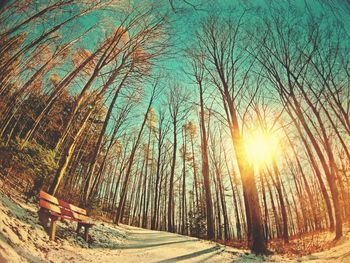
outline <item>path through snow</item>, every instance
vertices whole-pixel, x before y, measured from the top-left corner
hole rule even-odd
[[[49,241],[48,236],[39,223],[36,212],[38,208],[35,204],[26,204],[21,198],[17,197],[12,199],[0,193],[0,263],[7,262],[11,263],[24,262],[135,262],[223,262],[263,262],[262,258],[255,256],[244,251],[220,245],[216,243],[164,232],[147,230],[123,225],[117,226],[99,221],[91,230],[92,242],[88,244],[82,238],[76,236],[72,222],[62,222],[58,224],[56,241]],[[350,242],[346,238],[342,244],[332,249],[333,252],[325,252],[293,260],[295,262],[305,261],[318,262],[328,262],[331,258],[332,262],[350,262],[350,256],[349,252]],[[290,262],[290,260],[277,256],[272,256],[264,260],[270,262]]]

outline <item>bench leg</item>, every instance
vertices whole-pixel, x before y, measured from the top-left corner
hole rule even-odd
[[[89,239],[88,234],[88,233],[90,226],[86,226],[85,224],[84,229],[84,238],[87,243],[88,241],[88,237]]]
[[[48,227],[49,217],[47,213],[48,212],[41,208],[40,209],[38,212],[39,220],[42,226],[44,227],[45,231],[48,231]]]
[[[52,219],[50,226],[50,240],[54,240],[53,241],[55,240],[56,231],[56,227],[57,219]]]
[[[78,223],[76,232],[77,232],[78,235],[80,232],[80,230],[82,226],[80,223]]]

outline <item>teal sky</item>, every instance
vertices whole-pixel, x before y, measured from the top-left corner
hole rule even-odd
[[[324,15],[336,17],[350,28],[349,17],[348,13],[344,10],[340,0],[296,0],[292,1],[282,0],[278,1],[260,0],[196,0],[189,1],[196,7],[187,4],[180,0],[173,0],[175,11],[173,11],[168,1],[164,0],[163,5],[159,12],[168,12],[171,23],[170,31],[173,57],[164,59],[159,64],[157,70],[161,69],[166,71],[177,81],[188,89],[195,90],[197,89],[191,85],[191,80],[183,73],[182,69],[186,68],[187,62],[186,58],[182,52],[183,49],[192,45],[194,40],[194,33],[199,27],[202,20],[211,15],[217,15],[222,17],[235,19],[245,9],[249,9],[246,16],[246,23],[253,23],[257,19],[256,14],[260,12],[269,12],[269,3],[271,2],[278,5],[285,10],[287,15],[291,14],[299,16],[305,16],[305,8],[309,8],[314,13],[318,15],[324,14]],[[77,19],[67,25],[60,30],[61,40],[63,42],[68,41],[88,29],[93,28],[81,41],[75,44],[72,52],[77,48],[83,48],[92,51],[102,42],[106,34],[110,33],[114,25],[116,27],[120,24],[120,20],[123,16],[117,7],[112,10],[101,10],[92,12]],[[72,13],[67,10],[62,10],[61,14],[52,19],[48,19],[45,24],[39,24],[35,30],[29,32],[28,39],[34,38],[48,28],[52,27],[59,21],[69,17]],[[53,71],[58,73],[62,77],[72,65],[69,59],[59,68],[55,68]],[[126,1],[127,3],[136,4],[143,0]]]
[[[195,0],[189,1],[194,7],[185,3],[181,0],[173,0],[175,11],[173,11],[168,1],[164,0],[162,4],[161,12],[168,12],[171,23],[171,40],[175,50],[175,54],[180,54],[179,51],[183,48],[191,45],[194,35],[195,30],[199,27],[201,20],[210,15],[218,15],[225,18],[234,18],[238,15],[245,9],[255,10],[246,13],[247,20],[253,21],[257,10],[268,12],[269,2],[276,3],[289,13],[303,16],[305,7],[307,7],[316,14],[335,15],[346,24],[350,24],[350,17],[345,13],[340,0],[277,0],[279,1],[269,0]],[[75,45],[75,48],[85,48],[90,50],[94,50],[99,42],[103,40],[105,33],[111,31],[110,25],[118,26],[122,14],[118,12],[118,7],[113,10],[100,10],[92,12],[73,21],[61,29],[62,40],[68,40],[92,27],[97,27],[85,36],[80,42]],[[29,31],[29,39],[33,38],[41,33],[48,28],[56,24],[59,20],[63,20],[72,14],[65,9],[61,14],[53,19],[49,19],[43,24],[38,25],[36,31]],[[165,61],[162,65],[172,70],[178,70],[182,68],[185,60],[181,53],[181,55]],[[142,0],[126,1],[132,4],[144,1]],[[155,3],[159,2],[154,0]],[[288,2],[292,3],[291,6]]]

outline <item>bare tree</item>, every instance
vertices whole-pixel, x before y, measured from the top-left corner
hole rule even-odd
[[[259,204],[259,198],[254,175],[254,170],[249,164],[240,127],[238,111],[240,104],[238,100],[242,98],[242,93],[247,87],[247,82],[252,64],[244,53],[244,47],[239,46],[243,40],[241,30],[244,13],[234,23],[231,21],[220,21],[220,19],[215,17],[211,17],[204,21],[200,30],[197,34],[196,38],[199,48],[205,59],[205,68],[217,90],[221,99],[224,110],[231,135],[236,158],[242,181],[245,205],[246,209],[246,218],[249,240],[252,251],[258,254],[262,254],[266,253],[266,245],[264,239],[261,212]]]

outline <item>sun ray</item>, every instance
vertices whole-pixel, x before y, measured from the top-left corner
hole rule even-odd
[[[245,143],[245,147],[248,158],[248,162],[255,165],[260,166],[269,163],[275,157],[278,150],[279,141],[278,137],[268,133],[258,132],[254,132],[246,136]]]

